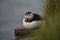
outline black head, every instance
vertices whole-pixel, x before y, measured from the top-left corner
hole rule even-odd
[[[32,20],[33,18],[33,13],[31,12],[26,12],[24,16],[25,21],[28,22]]]
[[[24,14],[27,15],[28,15],[32,13],[33,12],[29,12],[29,11]]]

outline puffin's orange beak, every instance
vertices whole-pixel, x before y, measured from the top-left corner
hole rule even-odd
[[[24,18],[26,23],[27,22],[29,21],[29,18],[25,16]]]
[[[27,18],[25,18],[25,22],[28,22],[29,19]]]

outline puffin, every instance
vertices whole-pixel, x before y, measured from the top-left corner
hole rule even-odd
[[[40,27],[41,23],[42,23],[42,19],[40,15],[36,13],[33,13],[28,11],[28,12],[25,13],[23,19],[23,24],[24,28],[29,29],[34,29]]]

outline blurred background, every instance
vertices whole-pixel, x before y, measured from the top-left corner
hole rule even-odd
[[[45,0],[0,0],[0,40],[14,40],[14,29],[19,26],[22,25],[22,20],[25,12],[29,11],[40,14],[42,17],[43,15],[43,7]]]

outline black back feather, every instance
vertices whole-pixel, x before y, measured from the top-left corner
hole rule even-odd
[[[33,19],[34,21],[38,21],[41,20],[41,19],[40,15],[33,13]]]

